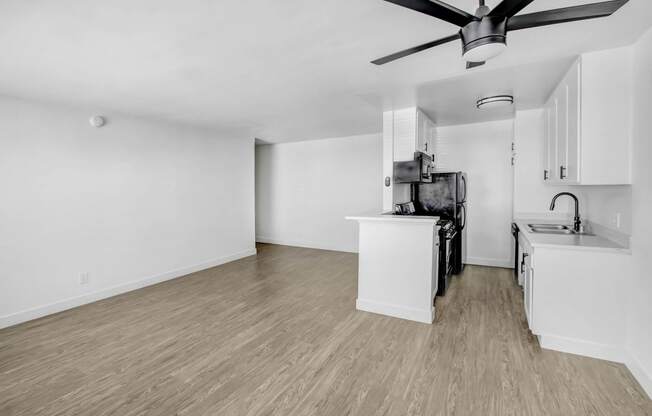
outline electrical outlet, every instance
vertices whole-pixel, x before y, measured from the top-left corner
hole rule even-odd
[[[81,285],[85,285],[89,284],[90,280],[90,273],[88,272],[84,272],[79,274],[79,284]]]

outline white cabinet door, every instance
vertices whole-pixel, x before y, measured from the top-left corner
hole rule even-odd
[[[528,253],[524,253],[524,289],[524,307],[526,316],[530,329],[534,328],[533,327],[533,281],[534,271],[531,265],[531,255]]]
[[[552,95],[548,103],[547,133],[548,139],[546,144],[544,165],[547,172],[547,182],[554,183],[559,182],[559,171],[556,167],[558,162],[558,154],[557,150],[558,146],[558,100],[556,94]]]
[[[428,119],[427,139],[426,140],[425,152],[431,155],[435,154],[436,131],[436,127],[435,123]]]
[[[524,252],[523,244],[519,242],[519,247],[518,252],[517,263],[516,267],[517,267],[518,282],[519,286],[523,287],[524,283],[524,270],[522,261]]]
[[[421,111],[417,109],[416,115],[417,119],[416,150],[422,152],[427,152],[427,143],[428,127],[429,120],[425,114]]]
[[[545,183],[552,181],[553,153],[554,151],[552,144],[556,142],[556,131],[555,118],[556,116],[554,106],[554,100],[551,99],[546,103],[544,111],[545,123],[545,127],[543,149],[543,168],[542,177]]]
[[[410,108],[393,111],[393,155],[394,161],[408,161],[414,159],[414,153],[417,149],[416,142],[417,133],[418,129],[417,124],[417,112],[416,108]]]
[[[568,129],[568,111],[567,107],[568,99],[568,89],[566,84],[562,82],[555,95],[557,103],[557,165],[553,167],[558,171],[557,176],[561,181],[565,181],[567,178],[567,151]]]
[[[580,67],[578,62],[571,69],[567,75],[565,81],[567,92],[567,101],[566,105],[567,115],[567,132],[565,152],[565,181],[569,183],[579,183],[580,177],[580,121],[581,117],[580,110],[580,75]]]

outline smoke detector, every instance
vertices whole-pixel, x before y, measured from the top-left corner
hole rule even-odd
[[[105,126],[106,121],[104,117],[99,115],[98,115],[91,117],[89,120],[90,125],[97,128],[102,127],[104,124]]]

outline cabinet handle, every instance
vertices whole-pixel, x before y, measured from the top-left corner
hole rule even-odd
[[[426,141],[425,146],[425,153],[429,152],[428,151],[428,144]]]
[[[560,166],[560,179],[566,179],[566,167],[562,166]]]
[[[547,170],[544,170],[544,180],[548,180],[549,178],[549,170],[545,169]]]

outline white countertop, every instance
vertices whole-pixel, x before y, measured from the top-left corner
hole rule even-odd
[[[439,216],[427,216],[405,215],[397,215],[390,213],[372,213],[372,214],[353,216],[348,216],[344,218],[348,220],[367,221],[401,222],[412,223],[423,223],[435,225],[440,218]]]
[[[601,235],[578,235],[535,233],[531,232],[527,224],[563,224],[571,226],[567,221],[535,219],[518,219],[513,221],[518,225],[520,234],[534,247],[551,247],[555,248],[564,247],[572,249],[618,252],[625,254],[631,254],[630,249]]]

